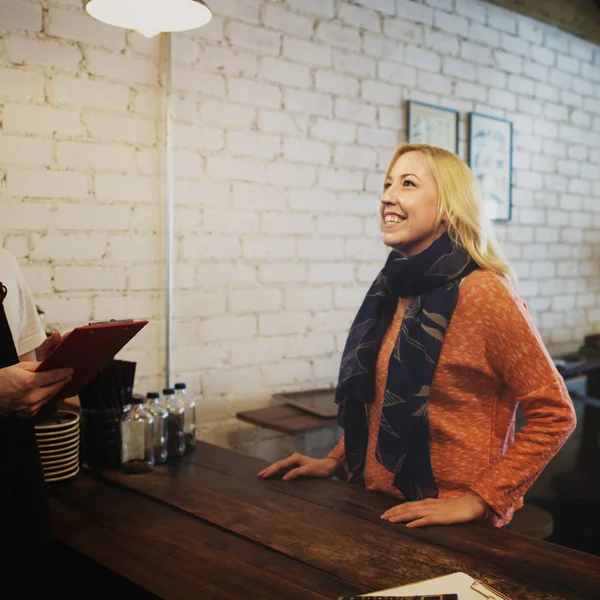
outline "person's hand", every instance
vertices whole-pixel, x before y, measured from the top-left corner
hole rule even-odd
[[[36,356],[38,360],[43,362],[53,351],[60,343],[62,339],[61,333],[57,332],[53,332],[51,336],[47,337],[43,343],[36,349]]]
[[[480,497],[470,491],[458,498],[448,499],[428,499],[420,501],[408,502],[396,506],[383,513],[380,518],[393,522],[406,522],[408,527],[417,527],[431,525],[443,525],[470,522],[484,515],[489,507]]]
[[[295,467],[284,475],[282,479],[287,481],[295,479],[300,476],[309,477],[328,477],[333,475],[337,470],[339,466],[338,461],[332,458],[317,459],[296,453],[287,458],[276,462],[259,472],[258,476],[264,479],[275,475],[279,472],[291,467]]]
[[[36,373],[35,370],[40,362],[21,362],[12,366],[0,369],[0,408],[3,413],[26,418],[36,415],[44,405],[66,385],[72,378],[73,370],[68,368],[62,369],[57,369]]]

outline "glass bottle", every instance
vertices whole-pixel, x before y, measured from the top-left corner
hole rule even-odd
[[[154,460],[156,465],[162,464],[166,463],[168,456],[167,446],[168,430],[168,410],[162,406],[160,402],[160,394],[157,392],[148,392],[146,395],[146,400],[145,409],[154,417],[154,438],[153,442],[154,450]]]
[[[140,396],[132,396],[130,411],[126,406],[124,415],[121,421],[121,469],[124,473],[133,474],[146,473],[152,471],[154,463],[154,417],[143,408],[144,397]]]
[[[175,383],[175,393],[182,403],[184,407],[185,415],[185,435],[186,453],[192,451],[196,445],[196,402],[194,396],[187,394],[187,387],[185,383]]]
[[[167,424],[167,446],[169,459],[177,459],[185,454],[185,407],[179,398],[175,396],[175,390],[171,388],[165,388],[163,391],[162,405],[168,411]]]

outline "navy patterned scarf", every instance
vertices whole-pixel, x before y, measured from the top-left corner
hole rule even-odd
[[[428,412],[428,398],[441,350],[446,329],[457,303],[460,280],[478,267],[465,250],[453,244],[448,235],[444,234],[419,255],[405,258],[395,251],[391,252],[384,267],[375,280],[368,292],[350,330],[342,358],[336,396],[339,424],[345,431],[345,447],[351,482],[361,481],[365,462],[368,434],[366,405],[374,401],[376,361],[384,335],[394,316],[399,298],[417,297],[406,310],[400,332],[390,359],[375,458],[394,475],[394,486],[402,492],[408,501],[437,496],[437,488],[430,462]]]

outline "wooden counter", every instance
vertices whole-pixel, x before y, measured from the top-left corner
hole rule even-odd
[[[600,597],[600,558],[480,524],[412,529],[380,520],[382,512],[396,503],[393,499],[337,481],[308,479],[291,482],[258,480],[256,473],[265,465],[263,461],[200,442],[194,454],[177,464],[157,468],[148,475],[124,475],[116,471],[95,475],[82,474],[75,482],[52,489],[51,506],[54,535],[58,541],[160,598],[178,600],[325,599],[377,590],[461,570],[483,580],[515,600],[589,600]]]

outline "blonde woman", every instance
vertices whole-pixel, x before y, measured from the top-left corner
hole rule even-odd
[[[336,395],[344,437],[326,459],[315,459],[296,454],[259,472],[264,479],[291,468],[283,477],[288,481],[299,476],[329,477],[343,464],[350,480],[403,501],[383,514],[381,518],[413,527],[466,522],[483,518],[499,528],[507,525],[527,490],[574,429],[575,417],[570,397],[524,305],[513,289],[514,275],[499,250],[485,220],[476,179],[462,159],[440,148],[409,143],[396,149],[386,175],[379,209],[383,242],[392,249],[384,266],[369,290],[351,328],[342,359]],[[515,436],[515,415],[519,403],[527,423]]]

